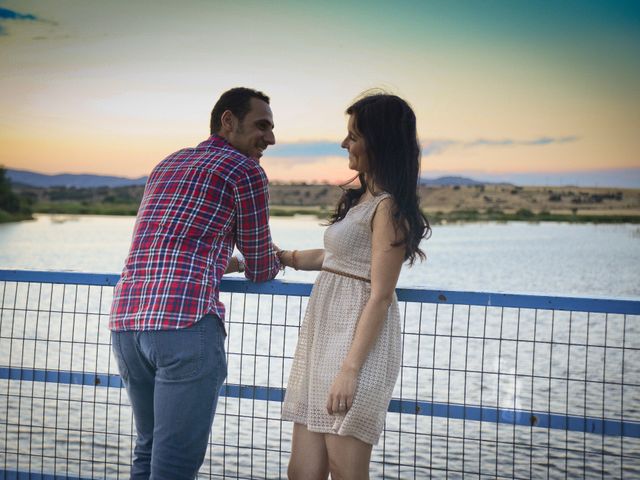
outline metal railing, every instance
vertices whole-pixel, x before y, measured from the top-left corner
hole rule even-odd
[[[372,454],[372,478],[640,478],[640,301],[398,289],[403,335],[402,366],[382,438]],[[129,404],[110,351],[108,315],[116,275],[0,270],[0,478],[124,478],[128,473],[134,433]],[[220,399],[201,478],[286,478],[292,424],[280,420],[280,406],[311,285],[276,281],[256,285],[235,277],[222,280],[223,300],[227,306],[227,347],[229,374]]]

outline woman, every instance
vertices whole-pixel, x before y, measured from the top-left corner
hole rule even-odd
[[[337,207],[324,236],[325,249],[279,252],[283,265],[303,270],[321,270],[314,285],[301,331],[283,405],[282,418],[294,422],[291,457],[288,472],[290,479],[326,479],[331,472],[332,479],[367,479],[372,446],[377,443],[384,426],[385,416],[399,371],[401,358],[401,336],[397,300],[394,292],[402,264],[407,259],[412,264],[417,257],[425,258],[418,244],[430,231],[427,219],[419,210],[417,191],[420,153],[414,113],[405,101],[394,95],[375,94],[363,97],[348,108],[348,134],[341,146],[349,152],[349,168],[358,171],[360,188],[346,190]]]

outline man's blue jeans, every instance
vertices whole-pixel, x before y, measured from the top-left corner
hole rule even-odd
[[[227,373],[227,366],[224,348],[225,332],[222,321],[216,315],[206,315],[192,327],[176,330],[112,332],[112,348],[133,409],[137,436],[130,479],[174,480],[194,478],[203,462],[220,389]]]

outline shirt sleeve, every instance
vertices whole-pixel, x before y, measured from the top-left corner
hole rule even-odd
[[[277,275],[280,269],[280,264],[272,243],[269,224],[269,206],[268,181],[262,168],[256,164],[254,168],[250,168],[240,178],[236,186],[236,246],[245,258],[245,277],[254,282],[260,282],[272,279]]]

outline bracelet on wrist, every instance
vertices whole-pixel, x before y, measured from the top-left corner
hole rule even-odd
[[[297,272],[298,268],[298,267],[296,255],[298,251],[297,250],[293,250],[291,253],[292,259],[292,266]]]

